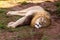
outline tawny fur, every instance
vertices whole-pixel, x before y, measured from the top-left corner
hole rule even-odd
[[[29,8],[18,11],[10,11],[6,14],[9,15],[15,15],[26,16],[24,15],[28,14],[29,11],[33,12],[34,9],[34,13],[35,12],[40,10],[41,11],[45,10],[41,7],[39,6],[31,6],[33,7],[29,7]]]
[[[44,26],[44,27],[49,25],[50,23],[50,18],[51,20],[50,15],[49,13],[45,11],[46,12],[36,12],[36,13],[33,18],[31,22],[31,26],[34,27],[35,25],[36,20],[39,18],[46,18],[46,20],[43,19],[43,20],[39,20],[41,21],[41,27]],[[43,24],[45,20],[46,21],[45,25],[44,23],[43,25],[42,22],[43,21]]]

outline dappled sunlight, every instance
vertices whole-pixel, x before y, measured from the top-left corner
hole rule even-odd
[[[18,5],[17,3],[20,2],[26,1],[28,3],[38,3],[48,1],[52,1],[52,2],[56,0],[0,0],[0,8],[8,8]]]
[[[18,5],[16,3],[7,1],[0,1],[0,8],[7,8],[12,7]]]

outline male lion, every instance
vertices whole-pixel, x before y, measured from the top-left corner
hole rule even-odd
[[[40,28],[41,27],[45,27],[49,25],[50,23],[50,18],[51,20],[50,15],[50,14],[41,7],[39,6],[34,6],[30,7],[26,9],[19,11],[10,11],[6,14],[9,15],[17,15],[24,16],[15,22],[12,22],[8,23],[7,27],[10,27],[15,28],[19,25],[29,25],[29,24],[33,27]]]

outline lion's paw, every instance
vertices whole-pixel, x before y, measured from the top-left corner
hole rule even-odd
[[[15,26],[13,26],[13,23],[15,22],[11,22],[9,23],[8,23],[7,27],[9,28],[12,27],[10,28],[15,28]]]

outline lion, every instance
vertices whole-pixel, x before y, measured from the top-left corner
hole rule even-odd
[[[19,25],[30,25],[32,27],[40,28],[41,27],[45,27],[49,25],[50,25],[51,15],[49,14],[50,13],[45,10],[40,6],[34,6],[30,7],[26,9],[18,11],[10,11],[6,14],[9,15],[17,15],[24,16],[15,22],[12,22],[8,23],[7,27],[10,27],[15,28]]]

